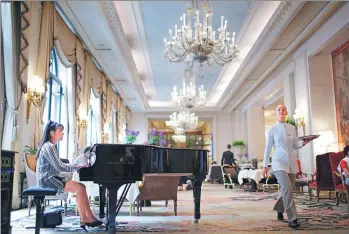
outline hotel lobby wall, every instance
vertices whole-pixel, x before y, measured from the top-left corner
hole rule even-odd
[[[317,31],[313,33],[311,37],[297,49],[293,56],[296,102],[296,107],[302,111],[305,118],[305,134],[316,134],[323,126],[319,126],[324,122],[328,122],[328,130],[332,130],[336,136],[335,123],[335,115],[333,111],[333,94],[329,100],[323,101],[324,98],[331,96],[331,88],[333,89],[329,82],[332,82],[332,68],[325,57],[320,57],[315,59],[314,55],[321,51],[324,47],[349,25],[349,2],[342,5]],[[315,161],[316,153],[320,153],[314,141],[299,151],[303,172],[310,174],[314,172],[315,168]],[[327,84],[326,89],[320,93],[318,89],[322,86],[325,87],[324,84]],[[320,96],[322,92],[324,96]],[[333,114],[331,119],[331,111]],[[299,131],[300,135],[303,132]],[[321,65],[325,65],[323,68]]]
[[[249,160],[253,159],[262,160],[263,160],[264,155],[265,143],[266,139],[265,135],[264,116],[264,111],[262,107],[263,106],[256,105],[248,109],[247,114],[247,124],[248,152]]]
[[[148,141],[148,117],[144,114],[146,113],[138,112],[133,112],[132,115],[131,119],[131,123],[130,127],[131,129],[136,131],[140,131],[140,132],[134,144],[143,144],[143,143]]]
[[[312,121],[312,127],[313,133],[317,133],[320,131],[332,131],[335,137],[336,143],[338,140],[337,134],[336,117],[335,103],[334,96],[333,77],[332,68],[332,60],[330,55],[318,55],[309,57],[310,90],[311,103]],[[327,151],[338,151],[338,144],[333,144],[329,147],[321,146],[314,140],[314,154],[316,155],[324,153]]]

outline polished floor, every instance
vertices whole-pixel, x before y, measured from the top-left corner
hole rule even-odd
[[[128,202],[122,207],[121,214],[118,218],[120,221],[133,222],[140,225],[151,225],[154,220],[154,226],[160,227],[163,225],[167,231],[156,232],[161,233],[215,233],[286,233],[338,233],[349,234],[349,224],[346,223],[349,218],[346,213],[347,205],[342,203],[339,207],[334,206],[335,201],[331,200],[324,200],[324,204],[328,204],[334,208],[332,214],[340,214],[346,218],[343,223],[348,228],[341,230],[330,230],[333,225],[326,227],[326,221],[319,222],[319,228],[317,229],[316,223],[321,215],[322,206],[315,208],[316,202],[310,204],[312,208],[309,210],[309,197],[301,195],[298,199],[297,210],[303,215],[302,220],[307,230],[294,230],[287,227],[287,224],[281,223],[275,220],[275,213],[271,208],[274,202],[275,192],[267,193],[252,193],[237,189],[234,190],[226,189],[221,185],[204,184],[202,194],[202,219],[198,225],[192,224],[192,214],[193,208],[192,195],[192,191],[178,191],[178,217],[173,216],[173,203],[169,201],[169,206],[165,207],[163,202],[153,202],[151,207],[145,207],[138,217],[135,212],[130,216],[129,211],[130,211]],[[27,216],[27,209],[24,209],[12,212],[11,219],[14,222]],[[16,234],[31,233],[35,232],[32,230],[18,230],[14,229],[12,233]],[[41,234],[57,233],[59,232],[49,231],[42,229]],[[72,232],[59,231],[60,234],[67,234]],[[100,232],[90,231],[94,233],[105,233],[102,228]],[[145,233],[144,229],[142,232],[130,232],[133,233]],[[324,216],[330,215],[326,210]],[[36,211],[32,209],[32,215]],[[314,211],[314,217],[311,216]]]

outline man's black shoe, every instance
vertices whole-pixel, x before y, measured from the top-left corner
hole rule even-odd
[[[284,220],[284,218],[283,213],[279,212],[277,212],[277,219],[280,220]]]
[[[289,222],[288,226],[292,228],[297,228],[301,225],[297,222],[297,218],[296,220],[294,220],[290,222]]]

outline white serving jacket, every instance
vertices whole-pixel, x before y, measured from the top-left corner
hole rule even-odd
[[[296,174],[299,170],[298,170],[296,154],[298,149],[302,148],[302,143],[296,139],[296,132],[295,127],[289,124],[277,122],[271,126],[269,130],[267,135],[265,152],[264,154],[263,167],[268,167],[269,160],[272,148],[274,146],[274,154],[272,160],[272,168],[274,172],[280,170],[284,171],[288,173]]]

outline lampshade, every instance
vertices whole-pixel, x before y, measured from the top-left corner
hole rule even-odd
[[[317,139],[317,143],[321,145],[332,145],[330,144],[335,143],[335,139],[334,135],[332,131],[320,131],[318,134],[321,136]]]

